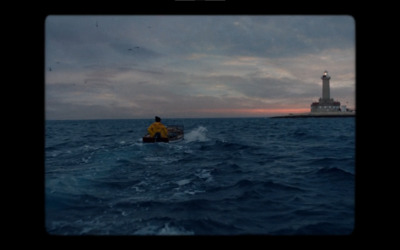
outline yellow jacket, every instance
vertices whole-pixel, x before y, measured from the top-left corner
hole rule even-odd
[[[168,136],[168,132],[166,128],[162,123],[158,122],[154,122],[149,126],[147,130],[151,137],[155,137],[153,136],[158,132],[160,133],[161,137],[167,138]]]

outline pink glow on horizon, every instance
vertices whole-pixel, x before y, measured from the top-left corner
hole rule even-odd
[[[245,108],[237,108],[239,109],[231,108],[233,109],[225,108],[217,108],[215,109],[198,109],[194,111],[197,112],[202,113],[219,114],[240,115],[247,115],[251,116],[260,115],[271,115],[295,113],[305,113],[310,112],[310,108],[289,108],[275,109]]]

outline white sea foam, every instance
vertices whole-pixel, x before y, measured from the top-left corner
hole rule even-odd
[[[187,184],[191,182],[191,180],[187,179],[182,179],[184,180],[180,180],[176,182],[179,186],[182,186]]]
[[[185,229],[181,227],[172,226],[168,223],[166,223],[161,227],[157,225],[148,225],[134,232],[134,234],[139,235],[192,235],[195,233],[193,232]]]
[[[194,232],[186,230],[185,229],[180,227],[170,226],[169,223],[166,223],[163,228],[160,229],[158,233],[160,235],[193,235],[194,233]]]
[[[202,142],[204,141],[208,141],[209,139],[207,136],[207,132],[208,132],[207,128],[202,126],[200,126],[187,133],[184,137],[186,142],[198,141]]]
[[[195,175],[201,179],[206,180],[204,181],[209,182],[213,180],[213,178],[211,174],[211,170],[206,169],[202,169],[201,172],[195,173]]]

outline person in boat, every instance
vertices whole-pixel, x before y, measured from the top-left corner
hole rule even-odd
[[[160,138],[160,137],[164,138],[168,138],[168,133],[167,129],[161,122],[161,118],[157,116],[155,118],[155,122],[150,125],[147,130],[148,130],[149,135],[154,138]]]

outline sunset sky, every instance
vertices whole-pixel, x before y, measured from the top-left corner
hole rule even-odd
[[[89,15],[85,16],[49,16],[45,20],[45,119],[113,119],[152,118],[157,115],[163,118],[220,117],[261,117],[288,113],[309,112],[311,103],[322,96],[322,73],[327,69],[330,75],[331,97],[350,108],[355,109],[355,20],[350,16],[289,16],[237,15],[233,16],[185,15],[170,16],[166,15],[110,16]]]

